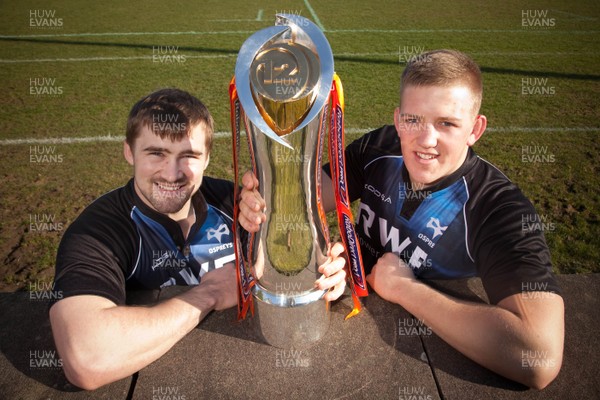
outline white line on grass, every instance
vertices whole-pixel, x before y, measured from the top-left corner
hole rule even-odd
[[[61,33],[63,34],[56,33],[52,34],[8,35],[0,35],[0,39],[16,39],[39,38],[75,37],[101,37],[106,36],[110,37],[127,36],[143,36],[180,35],[226,35],[249,34],[255,33],[255,31],[249,30],[241,30],[237,31],[191,31],[169,32],[103,32],[95,33],[91,32],[85,33]]]
[[[14,64],[21,63],[32,63],[55,62],[83,62],[106,61],[117,61],[140,60],[152,60],[154,56],[131,56],[129,57],[93,57],[71,58],[58,58],[50,59],[52,58],[42,59],[0,59],[0,63]],[[185,55],[186,59],[205,59],[228,58],[237,57],[237,54],[211,54],[209,55],[201,55],[193,56]]]
[[[560,30],[550,29],[546,30],[526,29],[407,29],[403,30],[385,29],[339,29],[325,30],[320,22],[316,24],[323,30],[329,33],[434,33],[493,33],[522,33],[565,34],[599,34],[600,30]],[[94,37],[143,36],[182,35],[247,35],[255,33],[253,30],[225,31],[192,31],[170,32],[107,32],[69,33],[35,34],[5,35],[0,35],[0,39],[23,39],[73,37]]]
[[[572,17],[571,19],[587,21],[595,21],[598,19],[597,18],[585,16],[568,12],[553,9],[550,10],[554,12]]]
[[[326,30],[324,26],[321,22],[318,16],[313,8],[310,4],[308,0],[304,0],[304,3],[308,9],[312,16],[316,25],[324,32],[326,32]]]
[[[117,56],[111,57],[89,57],[55,58],[31,59],[0,59],[0,64],[38,63],[55,62],[92,62],[115,61],[148,60],[154,58],[151,56],[135,56],[121,57]],[[524,52],[471,52],[470,55],[475,56],[502,56],[507,57],[520,56],[524,57],[571,56],[598,56],[600,53],[596,52],[536,52],[532,53]],[[333,57],[387,57],[391,56],[396,57],[400,56],[398,52],[355,53],[346,53],[336,53]],[[186,55],[186,59],[212,59],[237,57],[237,54],[211,54],[207,55],[200,55],[194,56]]]
[[[124,140],[125,136],[119,136],[105,135],[104,136],[76,137],[42,138],[6,139],[0,140],[0,145],[22,145],[27,144],[31,145],[54,144],[71,144],[84,143],[107,142],[120,142]],[[518,132],[529,133],[542,132],[546,133],[567,132],[600,132],[600,127],[527,127],[509,126],[507,127],[491,127],[486,129],[487,132],[495,133]],[[368,128],[347,128],[345,131],[346,134],[357,134],[370,132],[376,128],[366,127]],[[218,139],[231,137],[231,132],[224,131],[214,132],[214,137]]]
[[[221,22],[260,22],[262,21],[263,9],[259,9],[257,15],[257,17],[253,19],[214,19],[210,21]]]

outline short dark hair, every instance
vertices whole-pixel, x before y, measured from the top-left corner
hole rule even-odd
[[[156,91],[139,100],[130,111],[127,123],[126,134],[126,142],[132,147],[143,127],[147,127],[154,133],[163,139],[168,138],[173,141],[179,141],[190,134],[191,130],[199,124],[204,124],[206,136],[206,150],[209,155],[212,147],[212,141],[214,125],[213,118],[205,105],[199,100],[187,92],[176,88],[169,88]]]
[[[401,94],[404,87],[411,86],[450,86],[458,84],[462,84],[468,87],[473,94],[474,100],[474,107],[475,113],[478,113],[481,105],[483,90],[482,78],[479,66],[467,55],[459,51],[443,49],[430,51],[419,55],[410,60],[402,74],[401,81]]]

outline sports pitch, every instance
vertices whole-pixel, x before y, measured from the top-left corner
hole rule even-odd
[[[64,230],[88,203],[100,195],[127,182],[132,172],[121,155],[126,116],[135,101],[157,88],[178,86],[205,101],[215,119],[218,134],[207,175],[232,179],[227,86],[233,74],[237,53],[244,40],[258,30],[273,24],[276,11],[298,14],[315,21],[324,31],[334,52],[336,70],[345,86],[347,143],[370,129],[393,122],[392,113],[398,102],[399,77],[407,59],[429,49],[454,48],[470,54],[480,65],[485,79],[482,112],[488,117],[489,129],[475,147],[477,153],[502,169],[535,204],[552,253],[555,273],[600,272],[600,197],[598,193],[600,162],[600,5],[595,1],[533,1],[524,6],[520,1],[486,2],[461,0],[449,3],[437,0],[410,2],[384,0],[368,1],[184,1],[144,3],[52,1],[41,6],[36,2],[11,0],[0,4],[0,91],[0,171],[4,180],[0,188],[0,290],[34,289],[52,280],[56,248]]]

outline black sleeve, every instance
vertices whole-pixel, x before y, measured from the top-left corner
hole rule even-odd
[[[89,234],[81,233],[71,233],[67,231],[60,244],[57,255],[54,289],[60,298],[64,298],[79,295],[97,295],[108,299],[119,305],[125,304],[125,279],[123,271],[111,251],[100,241]]]
[[[138,255],[139,247],[139,236],[129,214],[131,209],[131,194],[134,188],[131,181],[126,188],[117,189],[101,197],[88,206],[67,229],[60,243],[57,254],[54,288],[62,298],[79,295],[96,295],[104,297],[119,305],[126,304],[126,279]]]
[[[392,155],[401,155],[399,140],[394,125],[388,125],[368,133],[357,139],[348,145],[345,150],[346,175],[350,200],[352,202],[360,198],[366,181],[365,174],[365,168],[370,161],[379,156]],[[323,168],[324,172],[331,177],[330,164],[326,164]]]
[[[528,225],[527,221],[541,221],[533,206],[517,187],[513,185],[498,192],[495,199],[483,199],[479,201],[482,210],[487,209],[486,211],[475,210],[476,219],[468,224],[475,229],[470,235],[474,259],[484,287],[492,304],[496,304],[503,299],[511,295],[535,292],[551,292],[559,294],[559,288],[553,276],[550,253],[544,238],[541,224]],[[496,204],[491,210],[489,204]]]
[[[231,217],[233,216],[234,196],[234,191],[233,182],[226,180],[204,176],[200,189],[207,203],[219,209]]]

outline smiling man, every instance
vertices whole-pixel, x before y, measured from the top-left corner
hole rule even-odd
[[[148,95],[134,105],[128,118],[124,155],[133,168],[134,177],[126,185],[100,197],[84,210],[65,232],[58,250],[54,288],[62,298],[50,307],[50,320],[57,349],[63,361],[64,372],[72,383],[84,389],[92,389],[131,375],[160,357],[189,332],[212,310],[220,310],[237,305],[237,286],[231,228],[233,201],[233,186],[231,182],[204,177],[212,145],[213,121],[207,109],[198,99],[179,89],[164,89]],[[319,267],[324,276],[315,283],[321,289],[332,289],[325,297],[332,301],[344,291],[344,259],[338,256],[343,248],[338,246],[331,249],[330,261]],[[134,289],[161,289],[173,285],[185,285],[194,287],[175,297],[147,307],[135,307],[126,305],[127,291]]]
[[[534,208],[517,187],[498,169],[475,154],[471,147],[480,139],[486,128],[487,118],[479,113],[482,97],[482,80],[479,68],[466,54],[450,50],[437,50],[422,54],[407,64],[401,79],[400,106],[394,111],[395,126],[386,126],[365,135],[346,148],[347,177],[351,200],[360,199],[357,228],[369,284],[383,298],[400,305],[430,327],[435,333],[469,358],[506,377],[538,389],[545,387],[558,375],[562,361],[564,334],[564,305],[551,270],[550,254],[541,229],[524,229],[522,220],[540,220]],[[462,301],[434,289],[426,283],[426,279],[454,279],[480,276],[490,304]],[[252,188],[256,183],[245,177],[242,207],[243,225],[253,231],[264,220],[259,211],[265,205]],[[334,208],[333,193],[324,190],[324,202],[328,211]],[[323,188],[332,187],[325,175]]]

